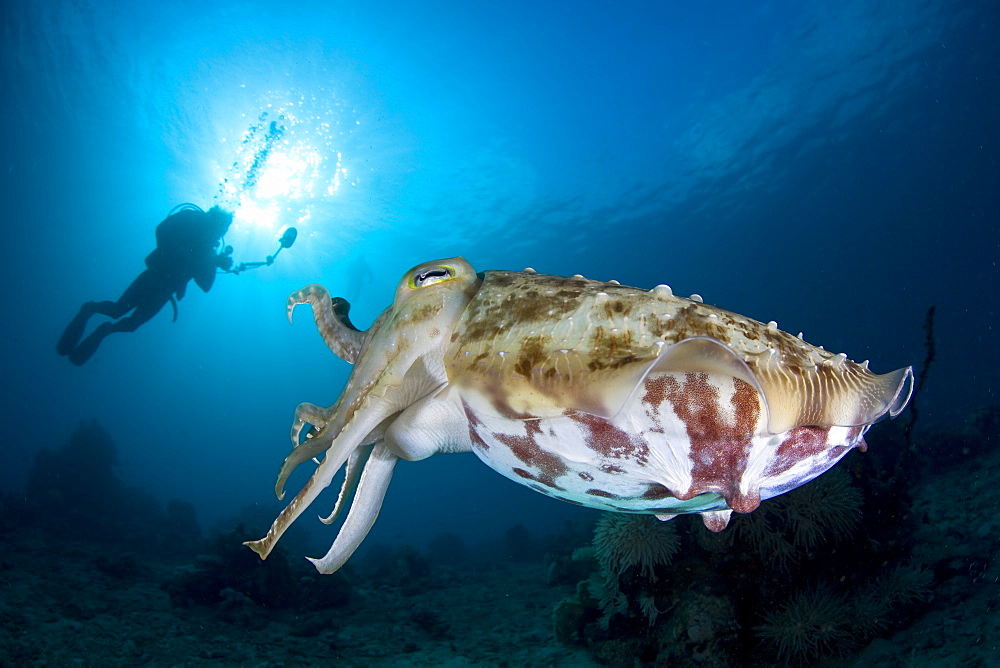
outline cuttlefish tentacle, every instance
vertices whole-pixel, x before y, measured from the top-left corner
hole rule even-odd
[[[331,437],[335,425],[331,422],[312,440],[325,441],[330,438],[330,445],[325,455],[311,477],[295,497],[282,511],[272,524],[266,536],[261,539],[244,543],[265,559],[280,537],[287,529],[330,483],[349,457],[366,439],[385,417],[382,411],[367,398],[361,404],[362,409],[356,411],[335,437]],[[288,473],[283,465],[282,472],[286,479]]]
[[[347,462],[344,480],[333,510],[327,517],[319,517],[324,524],[330,524],[334,522],[348,504],[351,498],[354,497],[363,473],[376,445],[372,443],[360,447],[352,453]]]
[[[326,554],[321,558],[308,558],[315,566],[320,573],[331,573],[339,569],[352,555],[367,535],[377,518],[398,457],[389,450],[387,446],[381,444],[374,446],[363,468],[354,498],[347,516],[334,542]]]
[[[352,364],[357,360],[366,334],[353,325],[348,316],[350,305],[348,301],[340,297],[332,299],[327,289],[320,285],[312,284],[290,294],[287,301],[287,317],[292,323],[292,312],[298,304],[307,304],[311,305],[317,327],[326,344],[338,357]]]

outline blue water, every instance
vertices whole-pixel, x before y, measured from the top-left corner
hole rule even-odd
[[[193,501],[205,527],[256,503],[268,507],[297,403],[333,404],[350,369],[325,348],[306,309],[289,326],[283,313],[286,294],[315,281],[352,300],[352,319],[364,328],[389,303],[400,274],[421,261],[462,254],[478,269],[520,269],[604,279],[645,287],[668,282],[679,294],[700,293],[707,302],[766,321],[885,371],[924,360],[924,311],[937,305],[937,359],[921,402],[921,421],[960,424],[971,408],[997,401],[997,288],[1000,281],[1000,83],[997,4],[990,2],[698,2],[492,3],[422,2],[173,3],[8,0],[2,10],[3,127],[0,164],[5,243],[2,304],[3,445],[0,451],[0,490],[19,490],[38,450],[59,446],[81,419],[96,418],[118,442],[121,477],[158,497]],[[55,340],[83,301],[118,298],[154,246],[154,227],[175,204],[241,203],[227,240],[239,261],[263,260],[286,225],[297,226],[300,239],[270,267],[219,279],[207,295],[191,284],[173,323],[169,307],[135,333],[111,336],[87,365],[77,368],[55,354]],[[539,530],[584,512],[512,484],[465,454],[400,464],[370,541],[421,541],[447,529],[477,541],[520,522]],[[287,130],[268,154],[255,188],[244,188],[251,128],[280,117]]]

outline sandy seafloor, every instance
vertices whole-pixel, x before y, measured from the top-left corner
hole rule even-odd
[[[238,596],[218,607],[176,607],[163,587],[179,566],[168,559],[145,561],[121,574],[95,567],[104,555],[100,545],[83,542],[58,543],[35,530],[4,525],[0,606],[0,662],[5,666],[141,665],[338,666],[578,666],[599,665],[584,648],[558,644],[553,635],[552,610],[560,600],[572,594],[572,585],[549,586],[543,561],[500,563],[492,566],[435,564],[416,586],[355,584],[350,604],[307,614],[286,610],[271,611]],[[827,661],[832,666],[991,666],[1000,649],[1000,563],[997,559],[1000,521],[992,509],[1000,505],[1000,451],[932,476],[913,489],[914,509],[920,521],[913,559],[936,567],[932,601],[910,627],[874,641],[859,655]],[[632,657],[622,656],[616,666],[640,665]],[[688,665],[701,665],[694,656]]]

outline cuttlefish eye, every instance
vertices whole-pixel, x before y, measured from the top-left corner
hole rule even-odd
[[[453,268],[448,266],[438,266],[415,272],[411,280],[410,288],[419,288],[449,280],[455,277],[455,272]]]

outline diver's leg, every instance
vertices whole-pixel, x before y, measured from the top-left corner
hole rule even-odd
[[[70,361],[79,366],[85,363],[96,351],[105,337],[114,332],[132,332],[159,312],[166,303],[167,299],[161,300],[149,301],[136,307],[133,313],[127,317],[111,322],[102,323],[96,330],[79,344],[69,355]]]
[[[120,318],[135,306],[129,304],[127,299],[128,291],[116,302],[106,301],[93,303],[94,312],[108,316],[113,319]]]
[[[161,310],[168,300],[164,299],[155,303],[140,304],[130,316],[121,319],[113,323],[109,323],[113,329],[111,331],[122,332],[133,332],[140,326],[149,320]]]
[[[113,319],[120,318],[133,309],[141,308],[143,302],[156,299],[155,295],[161,291],[160,285],[162,281],[157,274],[149,270],[144,270],[125,290],[116,302],[106,301],[93,303],[94,312],[103,314]]]
[[[120,318],[135,307],[143,294],[151,291],[150,287],[157,284],[152,274],[148,270],[141,273],[126,289],[117,301],[86,302],[81,307],[78,313],[66,328],[57,343],[57,354],[65,356],[70,355],[75,347],[82,337],[89,319],[93,314],[102,314],[114,319]],[[102,335],[93,346],[92,354],[103,337]]]

